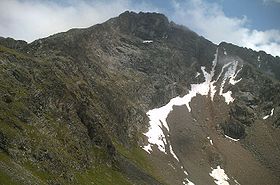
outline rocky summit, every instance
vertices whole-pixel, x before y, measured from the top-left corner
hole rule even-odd
[[[91,184],[96,185],[215,185],[275,185],[280,183],[280,58],[272,56],[262,51],[258,52],[223,42],[217,45],[198,35],[189,29],[169,21],[164,15],[156,13],[143,13],[125,12],[117,17],[85,29],[73,29],[28,43],[10,38],[0,38],[0,184],[51,185]]]

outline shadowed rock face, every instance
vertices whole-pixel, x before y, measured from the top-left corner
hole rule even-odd
[[[0,86],[0,181],[9,184],[133,184],[205,184],[215,184],[215,172],[222,172],[227,175],[229,184],[236,184],[236,180],[241,184],[279,184],[280,160],[279,106],[280,100],[279,70],[280,66],[279,57],[273,57],[263,52],[257,52],[226,43],[214,44],[186,28],[171,22],[162,14],[154,13],[143,13],[125,12],[119,16],[86,29],[74,29],[29,43],[22,41],[0,38]],[[150,129],[148,111],[166,105],[172,98],[185,96],[191,92],[201,92],[194,95],[189,103],[191,110],[179,102],[180,106],[173,106],[166,119],[167,128],[161,121],[159,129],[165,139],[166,153],[159,151],[157,144],[151,144],[151,149],[149,153],[141,149],[151,141],[144,135]],[[205,82],[205,73],[212,77],[208,82],[210,92],[205,94],[203,89],[194,89]],[[210,94],[215,91],[214,95],[212,99]],[[213,68],[213,60],[217,62]],[[267,119],[262,118],[268,115]]]
[[[23,48],[27,45],[27,42],[22,40],[15,40],[12,38],[6,38],[0,37],[0,44],[8,48],[15,49],[15,50],[19,50]]]
[[[121,32],[131,35],[135,35],[135,36],[145,40],[154,39],[161,39],[167,36],[167,33],[170,31],[171,27],[168,20],[164,15],[155,13],[141,13],[137,14],[137,13],[126,12],[121,14],[117,20],[114,20],[119,28]]]
[[[235,139],[239,139],[245,137],[245,129],[243,125],[233,120],[231,120],[227,123],[225,123],[221,124],[221,126],[223,130],[225,135],[229,136]]]

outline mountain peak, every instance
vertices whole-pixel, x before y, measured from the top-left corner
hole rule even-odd
[[[132,11],[126,11],[122,13],[118,16],[121,17],[125,17],[136,18],[153,19],[160,19],[164,21],[167,21],[168,23],[168,19],[164,14],[155,12],[141,12],[137,13]]]
[[[126,11],[118,16],[117,19],[117,23],[121,31],[128,33],[131,33],[141,38],[146,39],[160,38],[164,36],[170,27],[170,24],[168,19],[165,15],[158,13],[147,13],[141,12],[137,13],[129,11]]]
[[[18,49],[22,48],[27,45],[27,42],[22,40],[16,40],[12,38],[9,37],[5,38],[0,36],[0,45],[2,45],[9,48],[14,49]]]
[[[161,13],[137,13],[128,11],[104,23],[81,29],[74,29],[29,43],[0,37],[0,69],[0,182],[13,182],[21,184],[96,184],[109,185],[136,184],[162,185],[203,184],[245,184],[249,185],[262,184],[271,185],[280,184],[280,163],[279,159],[280,133],[280,60],[269,55],[223,42],[218,46],[182,26],[171,22]]]

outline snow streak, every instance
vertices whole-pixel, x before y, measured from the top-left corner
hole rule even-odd
[[[224,170],[219,166],[217,166],[217,169],[212,169],[212,172],[208,174],[214,178],[214,182],[218,185],[228,185],[230,184],[226,181],[229,180],[228,176],[226,175]]]
[[[208,73],[203,65],[201,68],[205,81],[199,84],[192,84],[188,94],[182,97],[179,96],[171,99],[167,104],[161,107],[150,110],[146,113],[149,118],[149,124],[150,124],[148,132],[143,134],[148,137],[148,144],[142,147],[144,150],[150,154],[153,150],[153,148],[157,148],[160,151],[166,154],[171,154],[176,161],[180,162],[179,158],[174,151],[172,147],[169,139],[170,135],[169,132],[170,130],[166,120],[169,114],[173,110],[173,106],[180,106],[185,105],[190,113],[191,111],[190,102],[196,95],[201,94],[199,95],[210,97],[213,102],[217,91],[216,88],[219,87],[218,95],[223,96],[227,104],[234,101],[231,91],[224,92],[224,88],[226,84],[234,85],[242,79],[236,80],[237,75],[241,71],[242,67],[238,70],[238,61],[232,61],[227,63],[223,66],[219,75],[218,75],[214,81],[215,70],[217,65],[218,52],[218,48],[217,50],[212,65],[211,71]],[[185,178],[183,184],[195,185],[192,182]],[[213,145],[213,141],[209,138],[210,144]],[[195,77],[198,77],[201,73],[197,73]],[[215,175],[217,171],[212,171],[213,175]],[[219,173],[223,169],[217,169]]]
[[[231,140],[237,142],[235,141],[239,141],[239,139],[235,139],[229,136],[225,135],[225,137]]]
[[[230,85],[234,85],[242,79],[236,80],[237,75],[241,71],[242,67],[237,71],[238,61],[233,61],[226,64],[222,67],[221,71],[216,80],[212,80],[215,74],[215,69],[217,64],[218,48],[215,55],[215,58],[212,63],[212,67],[210,73],[207,72],[204,66],[201,67],[201,70],[204,76],[205,81],[199,84],[191,84],[191,88],[188,94],[182,97],[176,97],[172,99],[165,105],[159,108],[156,108],[148,111],[147,114],[149,118],[149,122],[150,126],[148,132],[144,133],[148,138],[148,145],[141,147],[149,153],[152,151],[152,145],[155,145],[162,152],[166,154],[170,153],[177,161],[179,161],[178,157],[177,157],[164,133],[165,132],[169,133],[169,127],[166,120],[169,114],[173,110],[173,106],[179,106],[186,105],[190,113],[191,112],[190,101],[198,94],[205,96],[209,96],[213,102],[216,91],[216,85],[219,79],[223,77],[222,81],[220,85],[219,95],[223,96],[227,104],[234,101],[231,91],[224,92],[224,87],[227,81]],[[168,149],[165,147],[169,145]]]
[[[153,43],[153,40],[143,40],[142,43]]]
[[[263,117],[263,120],[266,120],[268,117],[273,116],[274,112],[274,108],[272,109],[270,114]]]
[[[158,149],[163,152],[167,154],[166,147],[167,143],[167,139],[165,137],[164,131],[165,129],[168,133],[169,131],[169,127],[166,121],[167,118],[169,114],[173,109],[173,106],[179,106],[186,105],[189,111],[191,111],[191,108],[189,104],[191,102],[192,98],[196,96],[198,94],[206,96],[207,96],[213,87],[214,90],[214,85],[212,84],[211,86],[211,80],[214,75],[214,69],[216,65],[217,56],[213,62],[213,65],[211,73],[208,73],[205,69],[205,67],[201,67],[201,69],[204,75],[205,80],[206,81],[200,84],[191,84],[191,89],[188,94],[182,97],[176,97],[172,99],[171,99],[169,103],[159,108],[152,109],[147,112],[148,118],[149,116],[150,124],[149,131],[145,134],[148,138],[148,145],[144,146],[143,149],[149,153],[152,151],[151,145],[157,145]],[[171,147],[169,147],[169,152],[173,155],[175,159],[178,159]]]

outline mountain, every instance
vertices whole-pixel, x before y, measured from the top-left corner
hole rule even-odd
[[[125,12],[117,17],[85,29],[73,29],[28,43],[10,38],[0,38],[0,159],[0,184],[96,184],[101,185],[122,184],[150,185],[205,184],[264,184],[271,185],[280,184],[280,59],[262,51],[258,52],[223,42],[217,45],[198,35],[189,29],[169,21],[164,15],[156,13],[143,13]]]

